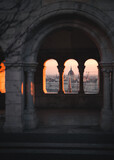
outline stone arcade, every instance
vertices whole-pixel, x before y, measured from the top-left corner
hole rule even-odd
[[[89,0],[71,0],[64,1],[58,0],[39,0],[40,3],[32,1],[27,9],[20,14],[19,21],[29,12],[29,7],[34,7],[37,6],[25,22],[15,29],[13,36],[18,32],[22,31],[24,27],[31,27],[22,40],[26,39],[26,43],[20,47],[13,57],[8,57],[5,59],[6,73],[5,114],[5,122],[3,127],[5,132],[22,132],[29,129],[36,129],[40,127],[60,127],[66,126],[67,128],[94,127],[104,131],[113,131],[114,127],[114,20],[112,15],[114,15],[114,3],[110,0],[107,4],[106,0],[99,2],[95,0],[93,3]],[[76,60],[80,66],[78,66],[80,77],[80,88],[78,94],[64,94],[64,81],[63,77],[65,61],[72,58]],[[99,93],[91,95],[84,93],[83,84],[84,62],[90,58],[94,59],[98,62],[99,76]],[[57,94],[45,94],[45,62],[49,59],[54,59],[58,62],[59,80],[59,90]],[[4,45],[0,47],[4,50]]]

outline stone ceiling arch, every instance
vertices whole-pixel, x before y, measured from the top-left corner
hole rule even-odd
[[[42,43],[44,38],[53,31],[60,28],[69,27],[76,27],[81,29],[85,31],[92,39],[96,44],[98,48],[102,58],[101,58],[103,62],[106,62],[111,63],[111,60],[113,60],[112,54],[113,50],[113,40],[112,36],[113,30],[113,25],[111,19],[98,9],[89,5],[83,3],[71,2],[58,2],[60,3],[56,3],[43,7],[40,12],[40,13],[35,22],[32,26],[29,33],[26,38],[28,39],[24,49],[24,54],[25,52],[28,56],[27,57],[27,61],[31,61],[35,62],[36,61],[36,57],[41,44]]]

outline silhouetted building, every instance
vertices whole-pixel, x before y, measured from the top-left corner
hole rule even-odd
[[[71,76],[69,76],[68,85],[68,92],[72,92],[71,81]]]

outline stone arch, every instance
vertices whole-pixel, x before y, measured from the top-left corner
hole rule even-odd
[[[108,76],[110,72],[110,68],[113,60],[114,59],[112,54],[113,52],[113,44],[114,40],[112,36],[113,34],[113,25],[110,18],[98,9],[89,5],[83,4],[85,3],[69,2],[70,3],[64,2],[58,3],[43,7],[40,11],[40,15],[36,18],[35,23],[30,26],[30,31],[26,38],[27,42],[24,47],[24,53],[26,58],[24,62],[33,63],[37,61],[37,56],[42,43],[46,36],[55,31],[58,29],[65,28],[77,28],[87,33],[87,34],[97,47],[101,56],[101,61],[104,66],[104,70],[106,77],[105,75],[105,84],[109,84],[110,80],[110,78],[106,79]],[[104,104],[103,109],[107,109],[111,114],[110,107],[110,98],[109,85],[103,85],[105,86],[104,91]],[[107,115],[102,109],[101,126],[103,128],[108,130],[111,126],[110,115]],[[61,69],[60,67],[61,71],[60,82],[61,82],[60,89],[61,89],[59,93],[63,95],[62,86],[62,72],[63,68]],[[108,123],[104,120],[108,119]],[[82,82],[83,78],[80,78],[81,80],[80,81]],[[108,63],[109,67],[109,68],[106,66]],[[107,71],[106,72],[105,67],[107,67]],[[83,77],[83,72],[81,73],[82,77]],[[80,96],[82,93],[84,92],[80,92]],[[106,114],[106,118],[105,119],[105,114]],[[108,97],[105,96],[108,95]]]
[[[101,61],[110,63],[113,58],[111,53],[112,53],[113,48],[112,43],[113,45],[112,31],[113,33],[112,23],[111,19],[100,10],[87,4],[75,2],[58,2],[60,3],[56,3],[49,5],[46,6],[41,9],[41,13],[36,19],[36,20],[35,24],[31,27],[30,32],[26,38],[31,40],[27,42],[27,43],[24,49],[25,49],[24,53],[28,54],[27,59],[33,61],[36,59],[38,51],[43,40],[46,36],[55,30],[59,28],[70,27],[76,27],[81,29],[85,31],[91,38],[96,44],[99,49],[99,51],[102,56]],[[32,57],[32,59],[30,58],[28,57]],[[74,16],[73,17],[73,18],[70,17]],[[67,21],[66,19],[67,16]],[[30,43],[31,45],[28,44]]]

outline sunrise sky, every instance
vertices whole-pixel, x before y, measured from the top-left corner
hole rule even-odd
[[[58,74],[58,70],[57,67],[58,65],[56,61],[54,60],[48,60],[45,65],[46,67],[46,75],[54,75]],[[86,66],[85,69],[85,73],[89,72],[89,73],[93,75],[96,74],[97,74],[98,70],[97,68],[98,64],[95,60],[89,59],[91,60],[86,61],[85,66]],[[67,60],[64,65],[65,65],[64,74],[68,74],[69,71],[71,67],[75,74],[78,74],[78,67],[77,69],[78,64],[75,60],[71,59],[69,60]]]

